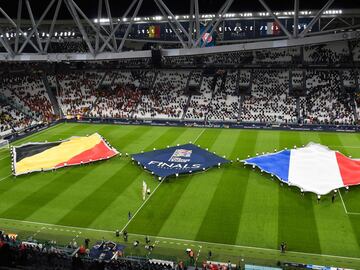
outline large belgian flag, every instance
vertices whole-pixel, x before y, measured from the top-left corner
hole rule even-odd
[[[37,171],[43,171],[55,169],[63,167],[88,163],[100,160],[108,159],[118,154],[117,150],[112,147],[97,133],[84,137],[72,137],[66,140],[54,142],[36,143],[29,143],[12,148],[13,175],[19,175]]]

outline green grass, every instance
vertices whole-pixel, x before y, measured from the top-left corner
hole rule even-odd
[[[153,256],[182,257],[185,245],[191,245],[202,251],[201,260],[210,247],[223,260],[244,258],[270,264],[279,259],[311,263],[326,263],[334,265],[360,268],[360,260],[352,259],[360,257],[360,214],[347,214],[339,196],[333,205],[330,196],[325,196],[319,205],[314,194],[300,195],[298,188],[281,186],[277,180],[273,180],[267,175],[235,162],[219,169],[215,168],[200,174],[169,179],[163,183],[159,187],[128,225],[127,230],[133,234],[156,236],[158,248],[154,250]],[[89,235],[94,239],[113,238],[111,231],[123,228],[127,222],[127,211],[135,213],[143,203],[141,196],[142,181],[146,180],[153,191],[159,183],[156,179],[123,156],[96,164],[60,169],[55,172],[37,173],[15,178],[9,177],[0,182],[0,227],[17,232],[22,236],[34,235],[41,238],[57,237],[64,242]],[[84,135],[98,132],[122,153],[134,153],[193,141],[203,147],[234,160],[238,157],[242,159],[256,154],[306,144],[311,141],[321,143],[354,157],[360,157],[360,134],[313,132],[275,131],[134,126],[75,124],[61,124],[16,142],[16,144],[32,141],[52,141],[76,135]],[[345,207],[349,213],[360,213],[360,188],[354,187],[348,193],[342,192]],[[0,151],[0,180],[10,175],[10,159],[7,151]],[[289,255],[280,255],[276,250],[282,241],[287,241]],[[313,255],[307,253],[332,255],[336,257]],[[66,226],[78,227],[67,232]],[[174,238],[194,241],[172,240],[163,238]],[[15,220],[31,221],[36,223],[23,223]],[[239,246],[255,247],[260,249],[243,248]],[[135,254],[140,251],[129,249]],[[81,228],[89,228],[98,230],[87,230]],[[48,226],[39,223],[54,224]],[[220,243],[218,245],[203,242]]]

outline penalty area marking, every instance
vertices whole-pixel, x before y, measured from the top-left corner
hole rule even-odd
[[[356,212],[350,212],[348,211],[342,196],[341,193],[340,189],[339,192],[340,197],[344,210],[347,215],[360,215],[360,213]]]
[[[4,180],[5,180],[11,176],[11,174],[7,176],[0,179],[0,182]]]
[[[236,245],[218,243],[202,241],[191,240],[175,238],[157,236],[137,234],[135,233],[129,233],[129,235],[143,237],[147,236],[151,238],[158,239],[162,239],[164,243],[174,244],[174,242],[181,241],[179,242],[194,243],[200,245],[208,244],[209,245],[229,247],[236,248],[240,248],[252,250],[259,250],[271,252],[279,252],[279,250],[275,249],[256,247]],[[2,218],[0,216],[0,220],[17,223],[22,224],[20,223],[27,224],[31,224],[39,226],[46,226],[50,227],[50,228],[45,228],[51,230],[51,227],[53,228],[62,228],[67,229],[88,231],[108,233],[114,233],[114,231],[98,229],[79,227],[61,225],[45,223],[21,220]],[[287,251],[286,254],[293,254],[310,256],[334,258],[360,261],[360,258],[354,257],[349,257],[333,255],[323,254],[310,253],[291,251]],[[192,247],[194,245],[188,244]]]
[[[341,194],[341,192],[339,189],[339,193],[340,197],[344,210],[347,215],[348,213],[348,212],[345,204]]]

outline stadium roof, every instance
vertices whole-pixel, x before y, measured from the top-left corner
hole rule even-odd
[[[257,1],[245,0],[247,1],[237,0],[233,2],[230,12],[259,12],[264,11],[263,6]],[[211,13],[216,13],[225,1],[226,0],[199,0],[199,5],[200,13],[204,14]],[[174,14],[185,15],[189,13],[190,1],[186,4],[182,1],[165,0],[165,3]],[[121,17],[131,3],[131,0],[109,0],[113,17]],[[97,1],[81,0],[77,0],[75,1],[82,10],[90,17],[96,18],[97,14]],[[159,10],[154,1],[152,0],[144,0],[142,7],[139,11],[139,16],[155,16],[160,14]],[[281,11],[293,10],[294,6],[294,1],[288,0],[268,0],[267,3],[271,9]],[[327,0],[318,0],[316,1],[299,1],[299,10],[319,10],[326,4]],[[7,0],[0,0],[0,6],[8,13],[10,17],[15,18],[17,14],[18,0],[11,1]],[[358,1],[347,1],[335,0],[330,9],[350,9],[359,8],[359,4]],[[45,7],[43,3],[47,1],[29,0],[30,3],[33,9],[34,17],[40,17]],[[65,10],[61,10],[58,19],[71,19],[71,15]],[[27,14],[23,14],[25,19],[30,17]],[[47,19],[51,19],[51,14],[45,18]]]
[[[311,5],[306,0],[282,1],[258,0],[245,2],[238,0],[187,0],[184,6],[183,1],[156,0],[128,0],[124,1],[104,0],[93,1],[71,0],[46,0],[42,1],[26,0],[18,0],[12,1],[0,0],[0,60],[31,61],[103,60],[108,59],[150,57],[150,53],[145,49],[156,43],[171,49],[162,56],[176,56],[283,47],[304,45],[359,38],[360,34],[360,9],[342,9],[356,7],[353,0],[344,4],[338,0],[315,1]],[[69,56],[67,51],[49,51],[49,47],[61,47],[61,43],[83,43],[85,50]],[[139,46],[132,48],[126,47],[131,42],[136,42]],[[236,44],[236,46],[220,46],[225,44]],[[216,48],[205,48],[213,45]],[[129,52],[136,49],[137,53]]]

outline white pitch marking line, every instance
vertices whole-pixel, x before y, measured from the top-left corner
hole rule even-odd
[[[147,235],[147,236],[152,238],[159,239],[168,240],[170,244],[174,244],[173,240],[174,241],[180,241],[184,242],[193,243],[223,246],[231,247],[236,248],[240,248],[256,250],[270,251],[275,252],[279,252],[279,249],[273,249],[257,247],[246,246],[226,244],[209,242],[192,240],[184,239],[173,238]],[[46,223],[27,221],[13,219],[1,218],[0,219],[5,221],[23,223],[27,224],[40,225],[56,227],[68,228],[80,230],[99,232],[108,233],[113,233],[114,231],[89,228],[76,227]],[[286,254],[295,254],[311,256],[317,256],[343,259],[360,260],[360,258],[352,257],[348,257],[332,255],[324,254],[308,253],[292,251],[287,251]],[[145,235],[132,233],[128,233],[131,235],[145,237]],[[57,228],[53,228],[53,230],[57,230]],[[52,228],[47,228],[50,229]]]
[[[77,230],[81,230],[98,232],[109,233],[113,233],[114,231],[105,230],[89,228],[78,227],[61,225],[53,224],[38,222],[29,221],[12,219],[2,218],[0,218],[0,222],[2,220],[11,222],[15,222],[27,224],[50,226],[54,227],[55,228],[50,228],[48,229],[58,230],[58,228],[68,228]]]
[[[35,133],[20,139],[13,142],[20,142],[26,139],[28,139],[36,135],[38,135],[46,131],[50,131],[49,130],[59,126],[59,124],[55,124],[55,125],[48,128],[42,130],[38,132],[35,132]],[[6,150],[9,151],[9,149],[5,148],[7,149],[0,149],[0,153],[4,152],[2,151],[6,152]],[[1,157],[0,161],[4,159],[9,157],[10,156],[6,156],[2,158]]]
[[[236,248],[240,248],[256,250],[270,251],[275,252],[279,252],[279,250],[278,249],[274,249],[257,247],[246,246],[236,245],[227,244],[210,242],[202,241],[190,240],[184,239],[172,238],[157,236],[147,236],[149,237],[161,239],[166,239],[175,241],[179,241],[196,243],[201,244],[216,245],[230,247]],[[343,259],[360,260],[360,258],[354,257],[349,257],[333,255],[324,254],[308,253],[292,251],[288,251],[285,253],[290,254],[294,254],[312,256],[320,257],[318,256],[325,257]],[[146,235],[139,234],[129,233],[129,235],[132,235],[144,237]],[[174,244],[174,242],[169,242],[170,244]]]
[[[134,218],[145,205],[156,191],[164,181],[165,179],[164,177],[161,181],[156,187],[153,191],[141,205],[136,211],[132,217],[130,219],[125,225],[120,232],[121,234],[131,222]]]
[[[38,135],[46,131],[48,131],[56,127],[61,126],[62,123],[58,123],[52,126],[39,131],[34,133],[30,135],[15,141],[13,141],[17,143],[23,141],[32,137],[36,135]]]
[[[199,134],[194,141],[195,144],[196,142],[204,132],[206,129],[204,128]]]
[[[343,206],[346,214],[349,215],[360,215],[360,213],[358,212],[348,212],[348,211],[345,204],[341,194],[341,192],[339,189],[339,193],[342,203]]]
[[[11,174],[5,177],[0,179],[0,182],[4,180],[5,180],[11,176]]]
[[[349,148],[360,149],[360,147],[356,146],[348,146],[344,145],[346,146],[342,145],[337,145],[333,146],[331,145],[328,147],[333,147],[333,148],[337,147],[342,148]]]
[[[356,212],[348,212],[348,211],[345,204],[340,191],[339,189],[339,193],[342,203],[343,206],[346,214],[349,215],[360,215],[360,213]]]
[[[6,159],[6,158],[10,158],[10,154],[9,156],[5,156],[1,158],[0,157],[0,161]]]
[[[348,212],[345,204],[341,194],[341,192],[339,189],[339,193],[341,200],[342,204],[346,214],[348,214]]]

